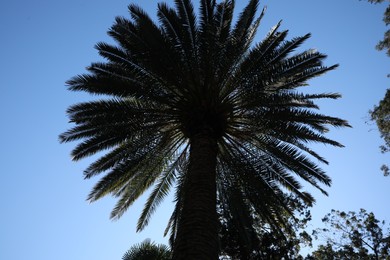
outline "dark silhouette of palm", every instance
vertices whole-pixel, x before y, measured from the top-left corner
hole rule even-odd
[[[157,245],[149,240],[151,239],[147,239],[142,242],[142,243],[134,245],[126,252],[122,258],[122,260],[170,260],[171,258],[171,252],[168,247],[162,244],[158,245]]]
[[[297,91],[298,87],[306,85],[308,80],[337,67],[326,67],[321,64],[326,56],[314,50],[293,53],[310,35],[286,40],[287,31],[278,31],[280,23],[276,25],[262,41],[256,44],[252,43],[264,12],[257,17],[258,0],[251,0],[238,17],[236,23],[232,25],[234,1],[200,1],[199,16],[195,14],[190,0],[175,0],[175,9],[163,3],[158,4],[158,25],[137,5],[129,5],[131,20],[119,17],[108,33],[117,44],[97,43],[96,48],[105,61],[91,64],[88,68],[89,73],[77,76],[67,82],[70,90],[102,95],[104,99],[72,105],[67,112],[74,127],[60,136],[61,142],[80,141],[71,154],[76,161],[103,151],[107,152],[85,169],[85,179],[104,173],[88,197],[91,202],[110,194],[119,198],[110,217],[119,218],[138,197],[150,187],[154,187],[138,222],[138,230],[142,230],[148,223],[150,217],[172,186],[176,187],[176,205],[167,229],[171,231],[174,259],[218,259],[218,226],[217,201],[224,213],[245,223],[245,214],[255,211],[263,218],[276,223],[278,208],[289,208],[283,202],[283,193],[292,193],[305,203],[311,204],[314,198],[303,190],[296,177],[301,178],[325,193],[320,184],[330,185],[331,180],[311,159],[327,162],[306,145],[311,142],[342,146],[337,142],[323,136],[330,126],[342,127],[348,125],[346,121],[317,113],[315,100],[326,98],[337,99],[339,94],[304,94]]]

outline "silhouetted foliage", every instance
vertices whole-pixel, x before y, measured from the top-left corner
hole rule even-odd
[[[386,225],[386,221],[380,221],[376,219],[374,213],[368,213],[365,209],[360,209],[358,213],[351,211],[347,213],[343,211],[333,210],[325,216],[322,220],[327,226],[327,228],[319,229],[313,232],[315,238],[321,237],[326,239],[326,244],[319,246],[317,250],[312,253],[312,257],[316,259],[390,259],[390,230]]]
[[[390,89],[387,89],[385,96],[374,109],[370,112],[371,120],[375,121],[378,128],[382,137],[386,143],[380,147],[382,153],[389,151],[390,145],[390,120],[389,122],[390,116]],[[387,30],[384,35],[384,39],[379,42],[376,47],[379,50],[387,50],[387,55],[390,56],[390,30]],[[384,23],[385,23],[387,27],[390,23],[390,3],[385,11],[383,19]],[[384,176],[388,176],[390,173],[389,167],[384,163],[381,167],[382,173],[383,171]],[[387,0],[368,0],[368,2],[376,4],[381,3]]]
[[[383,153],[387,153],[390,149],[390,90],[389,88],[386,92],[385,97],[380,101],[379,105],[374,107],[374,109],[370,112],[371,118],[376,124],[379,130],[381,136],[385,142],[385,144],[381,146],[380,146],[382,154]],[[390,174],[389,169],[387,165],[382,165],[381,169],[386,177]]]
[[[387,30],[384,35],[384,38],[377,44],[376,48],[381,51],[382,50],[386,50],[387,55],[390,56],[390,30]],[[390,23],[390,3],[389,5],[386,9],[384,15],[383,20],[387,27]],[[386,0],[368,0],[368,2],[376,4],[384,2],[386,2]]]
[[[237,231],[239,229],[240,223],[231,218],[229,221],[222,219],[222,228],[220,233],[221,241],[222,256],[228,256],[228,259],[238,259],[242,260],[253,259],[297,259],[301,257],[299,253],[302,245],[311,246],[311,236],[304,230],[306,226],[307,222],[311,220],[311,215],[307,206],[293,197],[286,197],[285,202],[295,209],[292,216],[289,212],[285,212],[284,209],[279,209],[283,212],[279,215],[284,218],[279,229],[275,229],[255,214],[250,216],[251,224],[253,228],[250,241],[242,239]]]
[[[147,239],[142,242],[142,243],[134,245],[126,252],[122,258],[122,260],[170,260],[171,258],[171,252],[168,246],[162,244],[158,245],[157,245],[149,240],[151,239]]]
[[[119,199],[111,215],[115,219],[120,217],[144,191],[154,186],[139,220],[137,230],[142,230],[148,223],[152,214],[174,185],[176,189],[176,205],[165,232],[171,231],[174,259],[217,259],[219,249],[218,242],[219,222],[216,208],[218,199],[226,219],[234,219],[240,223],[239,235],[244,238],[253,227],[245,219],[254,214],[277,230],[283,220],[278,209],[292,210],[283,200],[286,193],[293,194],[304,203],[311,205],[315,198],[303,191],[297,176],[326,194],[321,184],[330,186],[331,180],[316,162],[328,163],[325,159],[309,148],[307,144],[315,142],[341,147],[340,143],[325,137],[330,127],[348,126],[347,121],[318,113],[315,101],[324,98],[336,99],[341,96],[333,93],[319,94],[304,94],[297,91],[298,87],[307,85],[309,80],[333,69],[338,65],[327,67],[322,64],[326,56],[315,49],[293,53],[310,35],[306,35],[287,40],[287,31],[279,31],[279,22],[262,41],[256,44],[252,43],[264,12],[257,16],[258,0],[250,0],[233,25],[234,1],[226,0],[219,3],[212,0],[201,0],[199,14],[195,14],[191,0],[175,0],[175,9],[164,3],[158,4],[158,25],[139,7],[133,4],[129,5],[130,19],[118,17],[108,33],[117,41],[115,45],[99,43],[95,47],[106,61],[93,63],[88,68],[89,73],[77,76],[67,82],[70,90],[102,95],[103,99],[74,105],[68,109],[69,119],[75,126],[60,136],[61,142],[80,141],[71,154],[76,161],[100,152],[107,152],[85,169],[85,179],[104,174],[90,193],[88,200],[95,201],[109,194]]]

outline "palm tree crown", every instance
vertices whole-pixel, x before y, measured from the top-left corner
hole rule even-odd
[[[147,239],[142,242],[142,243],[134,245],[126,252],[122,258],[122,260],[167,260],[171,259],[171,253],[169,249],[166,245],[162,244],[157,245],[149,240],[151,239]]]
[[[255,212],[272,223],[277,217],[277,208],[289,208],[281,199],[286,192],[293,194],[309,205],[315,200],[310,194],[303,191],[297,176],[326,193],[319,184],[331,185],[331,179],[313,162],[313,158],[327,164],[325,159],[309,148],[307,143],[314,142],[339,146],[343,145],[324,136],[330,126],[348,126],[347,121],[317,113],[315,100],[326,98],[337,99],[339,94],[304,94],[297,91],[298,87],[306,85],[308,80],[337,67],[337,65],[326,67],[321,64],[326,55],[313,50],[292,53],[311,35],[286,40],[287,31],[278,31],[280,24],[276,25],[260,43],[252,43],[264,12],[257,17],[258,0],[251,0],[238,17],[236,23],[232,25],[234,0],[225,0],[219,3],[212,0],[201,0],[197,17],[190,0],[175,0],[175,9],[162,2],[158,6],[158,24],[136,5],[129,5],[130,19],[118,17],[108,33],[116,40],[116,45],[97,43],[96,48],[105,61],[91,64],[88,68],[89,73],[77,76],[67,82],[70,90],[104,95],[104,99],[73,105],[67,111],[71,122],[76,126],[59,136],[62,142],[81,141],[72,152],[73,159],[78,160],[103,151],[107,152],[85,169],[85,179],[104,174],[88,196],[89,201],[95,201],[110,193],[119,199],[111,214],[111,218],[119,218],[144,191],[155,185],[139,220],[137,229],[142,230],[148,223],[150,217],[172,186],[176,186],[176,205],[167,229],[171,231],[174,259],[216,259],[218,251],[218,224],[217,203],[225,216],[237,218],[244,224],[247,213]]]

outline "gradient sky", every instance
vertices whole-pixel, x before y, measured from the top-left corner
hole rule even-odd
[[[69,105],[94,98],[83,93],[70,92],[66,90],[65,81],[77,74],[85,72],[85,67],[92,62],[101,60],[93,46],[100,41],[111,42],[106,33],[117,15],[127,16],[127,5],[131,2],[137,2],[155,18],[157,1],[148,0],[140,1],[77,0],[60,1],[38,0],[32,1],[15,0],[0,2],[0,61],[1,90],[0,115],[1,121],[0,136],[1,152],[0,211],[0,259],[23,260],[27,259],[42,260],[97,260],[120,259],[130,246],[149,238],[159,243],[166,243],[163,233],[172,207],[169,197],[158,209],[147,228],[142,233],[135,233],[136,222],[141,212],[145,197],[136,202],[120,220],[113,222],[108,219],[115,202],[112,198],[107,198],[92,204],[86,202],[87,195],[97,179],[83,180],[82,172],[92,160],[87,159],[77,163],[72,162],[69,155],[76,143],[59,144],[58,135],[70,127],[64,111]],[[329,55],[325,65],[341,64],[338,69],[310,82],[305,90],[312,93],[329,92],[338,92],[343,95],[343,99],[321,101],[321,112],[347,119],[353,127],[349,129],[333,129],[328,136],[342,142],[346,147],[341,149],[327,146],[315,146],[316,151],[329,160],[331,164],[322,166],[333,179],[333,186],[328,188],[329,198],[314,190],[317,202],[312,210],[313,220],[309,227],[318,227],[323,216],[333,208],[346,211],[364,208],[375,213],[378,219],[390,220],[390,177],[383,177],[379,169],[381,164],[389,161],[389,155],[381,155],[378,146],[382,143],[375,125],[369,121],[368,111],[381,99],[389,86],[390,60],[384,53],[375,50],[376,43],[381,40],[386,29],[382,19],[386,4],[376,5],[356,0],[266,0],[261,2],[261,7],[267,4],[268,8],[255,41],[260,41],[271,27],[283,18],[282,29],[290,29],[289,38],[311,32],[312,36],[302,47],[306,49],[315,48]],[[244,1],[237,0],[236,12],[242,9]]]

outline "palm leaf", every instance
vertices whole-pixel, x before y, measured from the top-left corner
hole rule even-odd
[[[180,165],[181,161],[185,160],[187,152],[187,147],[178,155],[173,157],[172,161],[168,166],[162,173],[157,183],[154,187],[154,189],[148,199],[145,205],[137,224],[137,231],[141,231],[144,227],[148,225],[149,220],[151,216],[162,201],[169,191],[173,183],[176,178],[176,174],[177,170]]]

